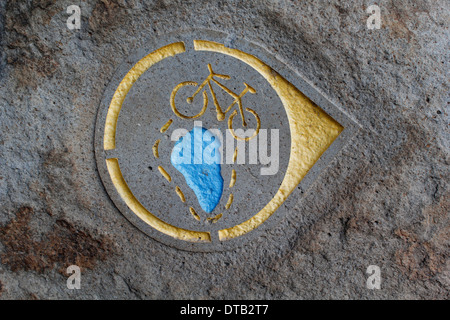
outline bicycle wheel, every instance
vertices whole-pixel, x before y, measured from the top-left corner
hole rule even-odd
[[[254,133],[249,137],[241,137],[237,135],[236,134],[233,128],[233,119],[237,113],[237,110],[234,110],[230,115],[228,119],[228,128],[236,140],[246,140],[246,141],[250,140],[255,137],[259,134],[260,126],[260,119],[257,113],[253,110],[249,108],[244,109],[253,115],[256,121],[256,127]]]
[[[183,119],[194,119],[199,117],[203,115],[205,112],[207,108],[208,104],[208,99],[206,91],[203,91],[203,107],[199,113],[195,115],[191,116],[185,115],[179,112],[175,104],[175,97],[179,89],[187,85],[193,86],[197,86],[199,84],[198,83],[191,81],[187,81],[179,84],[174,88],[171,94],[170,100],[170,104],[174,114]],[[192,97],[190,97],[185,100],[192,102]]]

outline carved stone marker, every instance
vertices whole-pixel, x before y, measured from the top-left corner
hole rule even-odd
[[[273,225],[283,214],[282,205],[307,176],[306,183],[312,181],[353,132],[355,125],[334,105],[265,50],[249,42],[240,40],[223,33],[202,30],[185,34],[167,35],[135,53],[117,71],[104,96],[98,115],[96,135],[96,148],[97,162],[104,185],[116,205],[126,217],[140,229],[157,240],[186,250],[207,251],[229,249],[264,231],[263,225]]]

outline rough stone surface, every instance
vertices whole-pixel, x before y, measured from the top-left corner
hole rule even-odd
[[[450,283],[449,238],[449,78],[449,10],[447,1],[386,1],[381,3],[382,29],[366,30],[367,8],[373,2],[309,1],[167,1],[106,0],[81,2],[82,30],[69,30],[66,25],[68,1],[4,1],[0,3],[1,58],[0,63],[0,173],[0,299],[108,298],[283,299],[333,298],[338,299],[448,299]],[[279,223],[288,230],[300,220],[302,227],[292,232],[279,235],[279,241],[269,243],[262,237],[234,251],[218,253],[195,253],[177,250],[157,242],[140,232],[121,215],[107,196],[98,175],[93,151],[95,119],[104,90],[118,66],[132,53],[158,35],[191,28],[204,28],[228,32],[263,46],[305,77],[360,124],[362,128],[300,199],[295,199],[290,214]],[[67,290],[64,269],[77,263],[82,267],[82,290]],[[370,264],[381,267],[381,290],[366,289],[366,269]]]

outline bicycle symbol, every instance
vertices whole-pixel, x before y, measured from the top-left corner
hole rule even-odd
[[[214,78],[216,77],[227,80],[231,78],[229,75],[217,74],[212,69],[211,64],[208,63],[209,75],[199,87],[198,83],[193,81],[187,81],[179,83],[173,90],[170,98],[170,102],[173,112],[179,117],[185,119],[194,119],[202,116],[206,111],[208,104],[208,96],[205,88],[203,92],[203,106],[201,110],[198,114],[191,116],[184,115],[179,112],[175,104],[175,97],[179,89],[187,85],[194,86],[198,86],[197,90],[191,96],[186,99],[187,103],[191,104],[198,93],[207,85],[208,85],[217,114],[217,120],[222,122],[225,118],[225,115],[230,111],[235,104],[237,104],[242,121],[242,126],[247,128],[247,124],[244,113],[246,111],[253,115],[256,120],[256,128],[252,136],[243,138],[236,135],[233,128],[233,120],[237,113],[236,109],[231,113],[228,119],[228,128],[235,139],[242,140],[249,140],[258,135],[260,128],[260,119],[257,113],[253,110],[249,108],[245,108],[245,111],[242,104],[242,97],[248,92],[255,94],[256,90],[246,83],[244,82],[245,87],[239,95],[235,93]],[[234,98],[234,101],[223,111],[217,100],[216,95],[211,84],[211,81],[218,85],[221,89]]]

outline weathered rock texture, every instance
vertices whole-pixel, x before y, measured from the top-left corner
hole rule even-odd
[[[367,8],[373,1],[187,1],[87,0],[82,2],[41,0],[11,1],[0,2],[1,59],[0,64],[0,202],[0,299],[115,298],[187,299],[252,298],[269,299],[373,299],[448,299],[450,283],[449,172],[449,30],[450,13],[447,0],[380,1],[382,24],[381,30],[366,30]],[[140,232],[125,219],[110,201],[98,176],[93,150],[94,128],[97,111],[105,87],[119,64],[150,39],[168,32],[191,28],[205,28],[229,32],[264,46],[281,60],[302,74],[361,124],[362,128],[300,199],[282,223],[291,229],[300,218],[303,226],[272,244],[262,238],[234,251],[219,253],[194,253],[177,250],[154,241]],[[67,290],[64,269],[71,264],[78,264],[82,269],[82,290]],[[69,30],[66,26],[67,6],[80,3],[82,13],[82,30]],[[370,264],[381,267],[381,290],[366,289],[366,269]]]

